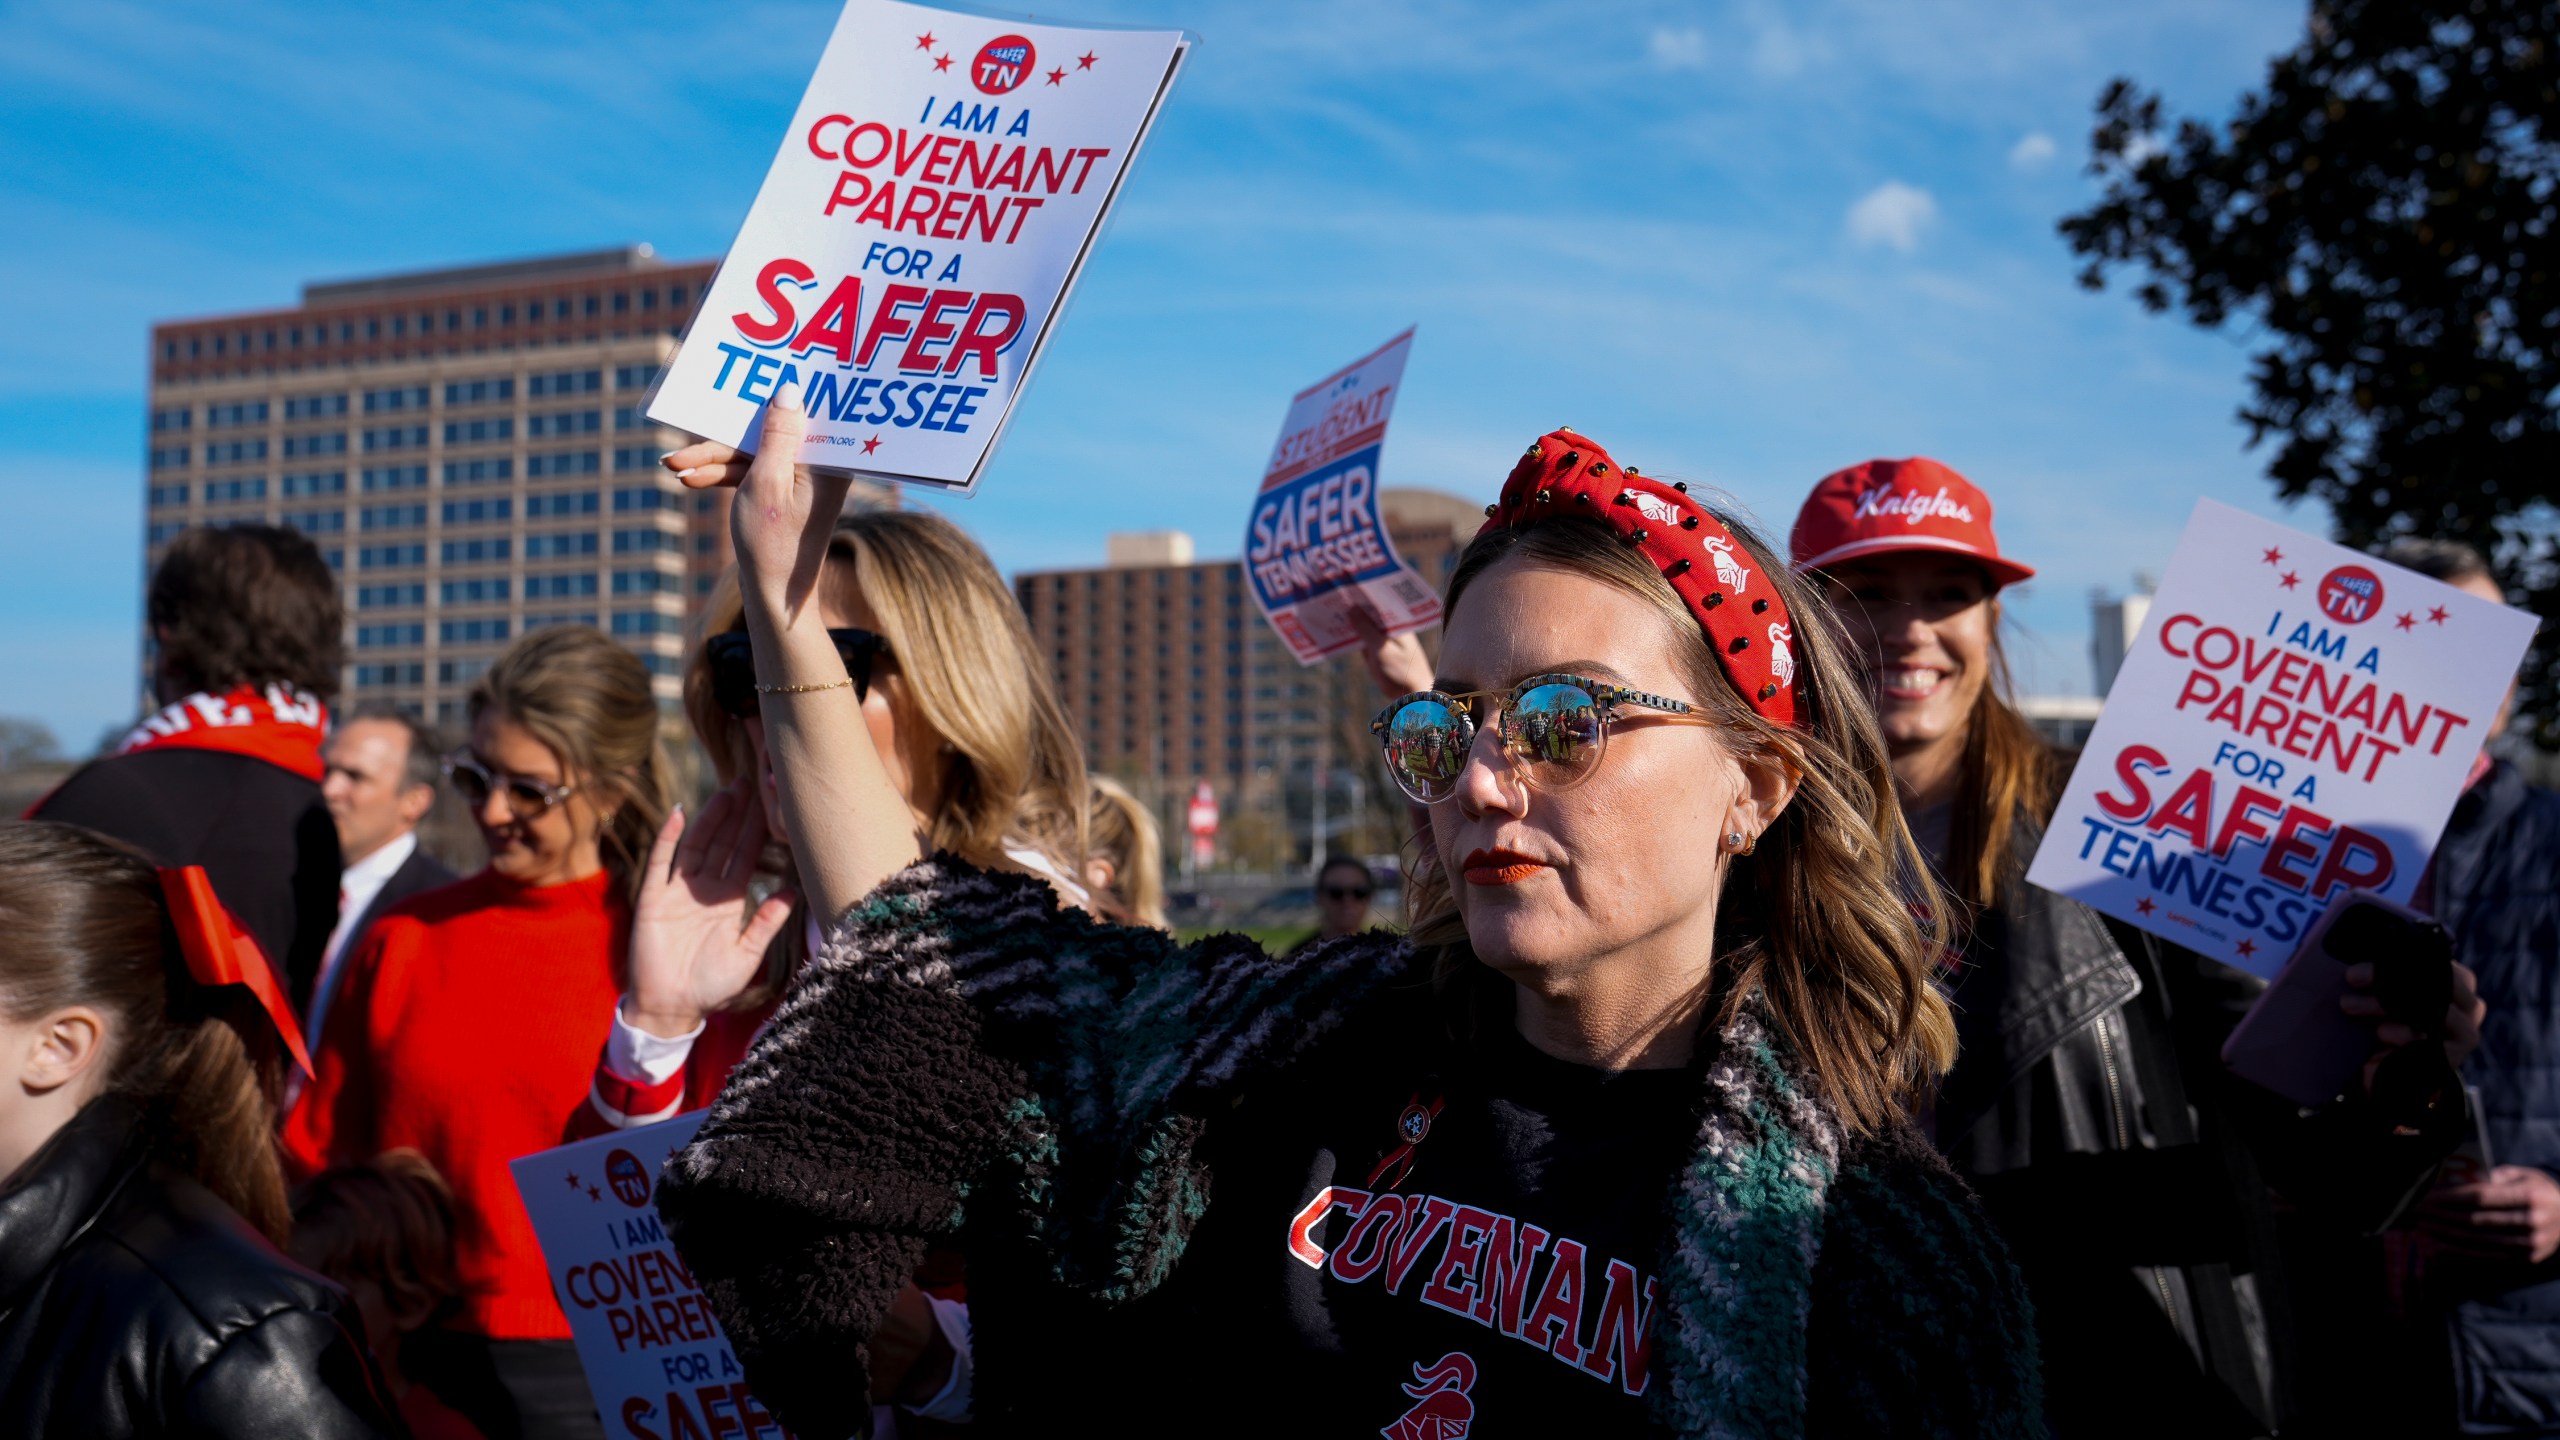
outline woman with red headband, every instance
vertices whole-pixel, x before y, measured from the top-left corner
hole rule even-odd
[[[117,1437],[372,1437],[407,1433],[387,1409],[348,1295],[279,1252],[291,1222],[272,1134],[283,1063],[301,1055],[288,1000],[263,955],[221,905],[202,869],[162,870],[89,830],[49,823],[0,824],[0,1078],[0,1434],[31,1440],[113,1440]]]
[[[2255,1436],[2279,1431],[2291,1414],[2281,1279],[2266,1186],[2351,1228],[2378,1228],[2425,1180],[2460,1132],[2460,1098],[2407,1117],[2358,1100],[2311,1117],[2228,1076],[2217,1060],[2222,1040],[2259,983],[2023,880],[2061,781],[2061,762],[2008,700],[1998,592],[2035,572],[1999,550],[1988,496],[1946,465],[1917,458],[1874,461],[1827,476],[1803,505],[1792,535],[1795,568],[1819,582],[1862,665],[1910,827],[1935,872],[1956,938],[1945,972],[1957,1016],[1960,1055],[1927,1116],[1937,1146],[1978,1191],[2016,1253],[2035,1300],[2052,1422],[2057,1436]],[[2436,1029],[2465,1049],[2477,1040],[2466,976],[2454,1012]]]
[[[1926,978],[1935,946],[1900,898],[1892,856],[1907,852],[1881,744],[1831,641],[1797,619],[1809,599],[1748,534],[1676,487],[1624,473],[1596,443],[1562,430],[1533,444],[1453,578],[1437,687],[1393,702],[1375,725],[1395,778],[1432,815],[1411,936],[1351,935],[1284,964],[1233,935],[1193,945],[1063,908],[1041,882],[923,853],[875,753],[807,586],[844,484],[796,470],[801,415],[777,401],[732,511],[785,827],[827,940],[660,1189],[668,1225],[775,1416],[802,1434],[854,1431],[869,1405],[868,1343],[917,1254],[952,1236],[970,1256],[978,1421],[998,1433],[1047,1428],[1089,1404],[1130,1435],[1251,1426],[1277,1433],[2030,1435],[2036,1423],[2034,1347],[2012,1269],[1965,1192],[1902,1119],[1903,1105],[1948,1058],[1953,1025]]]

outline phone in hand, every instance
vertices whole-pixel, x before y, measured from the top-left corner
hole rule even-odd
[[[2375,966],[2374,992],[2393,1016],[2424,1032],[2437,1029],[2451,1000],[2453,958],[2450,937],[2432,918],[2370,892],[2342,892],[2312,927],[2291,959],[2229,1036],[2221,1052],[2225,1065],[2235,1074],[2304,1106],[2325,1105],[2345,1094],[2376,1047],[2375,1021],[2346,1015],[2338,1003],[2350,990],[2344,975],[2349,965],[2369,963]]]

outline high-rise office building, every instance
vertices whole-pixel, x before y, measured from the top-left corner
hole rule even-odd
[[[603,627],[647,662],[663,699],[674,699],[692,610],[729,558],[725,492],[687,493],[656,462],[688,437],[648,422],[640,407],[710,280],[713,262],[666,263],[644,246],[305,286],[298,307],[154,326],[147,450],[146,566],[186,527],[268,522],[308,533],[342,578],[350,628],[345,700],[389,700],[439,722],[457,719],[471,684],[515,636],[544,625],[577,622]]]
[[[1191,539],[1172,531],[1111,537],[1102,568],[1022,573],[1014,584],[1038,646],[1049,657],[1065,708],[1084,738],[1090,767],[1129,782],[1175,834],[1179,818],[1171,812],[1199,780],[1209,780],[1229,812],[1273,812],[1303,828],[1314,814],[1319,771],[1325,776],[1329,830],[1358,813],[1391,816],[1365,727],[1378,706],[1357,655],[1303,668],[1257,613],[1239,559],[1190,561]],[[1466,541],[1483,519],[1480,503],[1424,489],[1386,489],[1380,495],[1391,539],[1435,588],[1443,588]],[[1307,853],[1304,833],[1292,841],[1298,859]]]
[[[2091,661],[2097,694],[2102,698],[2108,693],[2148,614],[2154,582],[2149,575],[2137,575],[2133,591],[2120,598],[2112,597],[2103,589],[2093,591],[2091,598]]]

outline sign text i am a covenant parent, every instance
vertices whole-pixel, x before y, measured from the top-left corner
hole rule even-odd
[[[2212,501],[2199,501],[2026,878],[2239,969],[2272,977],[2338,893],[2357,889],[2409,904],[2535,628],[2535,618],[2358,552]]]
[[[1181,31],[1067,25],[953,11],[890,0],[852,0],[845,6],[763,184],[682,345],[647,406],[649,418],[749,450],[764,406],[780,386],[799,384],[808,419],[805,459],[815,468],[964,491],[974,488],[1194,39]]]

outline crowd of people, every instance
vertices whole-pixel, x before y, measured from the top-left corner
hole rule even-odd
[[[0,836],[0,1429],[11,1435],[599,1436],[607,1433],[507,1163],[532,1152],[709,1108],[658,1188],[663,1223],[774,1422],[794,1434],[1181,1433],[2152,1436],[2560,1433],[2560,799],[2484,752],[2419,893],[2459,958],[2450,1004],[2419,1014],[2359,966],[2341,1011],[2372,1026],[2363,1080],[2307,1110],[2231,1075],[2219,1051],[2264,984],[2023,880],[2068,764],[2009,702],[2000,593],[2035,571],[1997,542],[1991,496],[1933,460],[1868,461],[1813,486],[1783,553],[1715,499],[1637,471],[1570,429],[1530,444],[1449,580],[1437,648],[1369,631],[1381,763],[1410,802],[1400,924],[1369,923],[1381,876],[1353,857],[1318,858],[1319,934],[1285,953],[1167,930],[1163,844],[1144,804],[1091,773],[1009,587],[965,532],[930,513],[843,510],[845,481],[799,468],[800,412],[782,395],[752,456],[707,443],[667,457],[688,486],[734,486],[735,567],[709,598],[682,681],[682,716],[718,784],[686,806],[649,673],[593,627],[528,632],[473,685],[454,749],[410,714],[334,701],[343,625],[335,579],[301,535],[256,527],[187,532],[168,548],[147,602],[160,709]],[[469,808],[487,861],[457,877],[419,844],[440,793]],[[2487,565],[2461,546],[2406,539],[2387,558],[2496,599]]]

